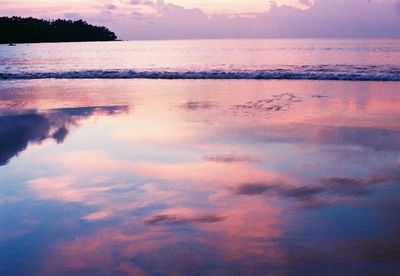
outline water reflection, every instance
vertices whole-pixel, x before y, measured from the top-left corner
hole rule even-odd
[[[25,150],[30,143],[40,143],[47,139],[53,139],[58,143],[62,143],[68,134],[70,128],[75,127],[83,120],[91,116],[95,113],[99,113],[105,115],[111,115],[122,112],[127,111],[127,107],[121,106],[108,106],[106,107],[85,107],[73,108],[57,109],[42,113],[35,110],[18,113],[14,114],[10,112],[0,115],[0,165],[6,165],[12,157]]]
[[[306,203],[305,207],[321,207],[322,204],[337,203],[339,199],[343,199],[346,197],[363,197],[369,195],[372,191],[380,186],[391,184],[396,184],[400,182],[400,166],[394,166],[394,167],[376,174],[356,178],[348,177],[338,177],[338,176],[320,179],[315,182],[304,185],[291,186],[286,183],[280,182],[250,183],[241,184],[234,188],[234,194],[252,196],[265,194],[278,196],[286,198],[294,199],[298,201]],[[331,201],[335,198],[334,202]]]
[[[373,91],[359,93],[357,84],[342,83],[332,92],[320,92],[331,87],[330,82],[300,83],[306,86],[297,88],[290,82],[225,82],[221,87],[219,82],[162,82],[132,80],[125,82],[113,82],[116,98],[109,99],[114,105],[101,107],[105,91],[93,92],[93,80],[79,85],[93,98],[80,99],[74,89],[40,103],[24,98],[27,106],[56,105],[67,97],[76,107],[4,114],[1,118],[4,164],[24,149],[24,154],[0,168],[4,190],[0,190],[0,228],[1,274],[67,275],[109,274],[113,275],[214,274],[228,275],[303,274],[307,275],[336,274],[344,275],[386,273],[396,274],[399,270],[399,212],[400,154],[399,96],[393,87],[383,84]],[[37,85],[41,93],[48,89],[40,81]],[[57,145],[44,143],[46,139],[64,143]],[[155,87],[163,87],[172,93],[167,95]],[[84,107],[90,100],[99,107]],[[39,147],[26,147],[33,143],[42,143]],[[27,95],[16,91],[18,98]],[[79,131],[69,131],[79,125]],[[15,142],[7,135],[12,132]],[[99,81],[106,87],[108,81]]]
[[[264,143],[286,143],[304,145],[313,144],[349,146],[358,146],[380,151],[400,151],[400,131],[384,128],[337,126],[328,126],[308,124],[285,124],[277,126],[276,125],[251,127],[235,128],[226,128],[221,131],[221,135],[240,138],[255,142]]]

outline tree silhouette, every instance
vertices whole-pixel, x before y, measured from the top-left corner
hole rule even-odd
[[[118,38],[115,34],[105,27],[99,26],[93,26],[82,20],[75,21],[59,19],[51,21],[40,19],[36,19],[31,17],[27,18],[15,17],[0,17],[0,43],[26,43],[49,42],[69,42],[92,41],[113,41]]]

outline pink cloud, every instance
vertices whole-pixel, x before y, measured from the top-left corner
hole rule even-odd
[[[304,10],[288,6],[281,6],[273,5],[269,11],[256,13],[251,16],[208,15],[199,9],[188,9],[181,6],[159,2],[156,7],[158,13],[153,15],[144,15],[140,18],[130,17],[119,18],[115,17],[115,21],[109,23],[115,26],[115,30],[125,39],[162,39],[185,38],[257,38],[280,37],[399,37],[400,33],[397,27],[400,23],[400,19],[398,15],[399,3],[392,0],[384,1],[366,1],[362,0],[338,1],[316,0],[314,5],[309,1],[300,2],[309,8]]]
[[[313,1],[303,0],[299,2],[306,10],[290,6],[271,5],[269,12],[261,11],[250,14],[208,14],[198,8],[188,8],[160,0],[155,2],[146,0],[132,0],[134,1],[111,2],[92,10],[85,9],[72,6],[68,9],[64,8],[62,12],[54,7],[46,9],[20,6],[16,7],[6,6],[0,10],[0,15],[27,15],[50,17],[67,16],[78,13],[82,17],[92,23],[105,24],[119,35],[120,39],[159,39],[202,38],[260,38],[289,37],[293,38],[312,37],[400,37],[400,32],[397,27],[400,23],[400,3],[396,0],[375,1],[359,0],[317,0]]]

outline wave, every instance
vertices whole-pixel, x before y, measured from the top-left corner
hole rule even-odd
[[[270,79],[283,80],[334,80],[357,81],[400,81],[400,68],[385,68],[385,69],[373,67],[351,67],[350,70],[336,70],[339,68],[327,68],[318,66],[318,70],[310,70],[310,68],[295,69],[280,69],[268,70],[246,71],[222,71],[218,70],[206,71],[144,71],[122,70],[91,70],[63,72],[34,72],[0,73],[0,80],[48,79],[243,79],[266,80]],[[346,69],[342,67],[339,69]]]

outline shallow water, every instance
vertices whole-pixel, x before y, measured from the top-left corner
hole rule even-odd
[[[149,78],[180,79],[184,78],[223,79],[310,79],[339,80],[373,80],[400,81],[400,39],[360,39],[356,40],[332,39],[294,39],[236,40],[215,40],[157,41],[126,41],[116,42],[66,43],[20,44],[15,47],[0,44],[0,79],[77,78]]]
[[[386,82],[208,80],[52,80],[0,81],[0,275],[86,275],[113,274],[244,275],[310,275],[333,274],[341,275],[396,274],[400,273],[400,202],[400,82]]]

